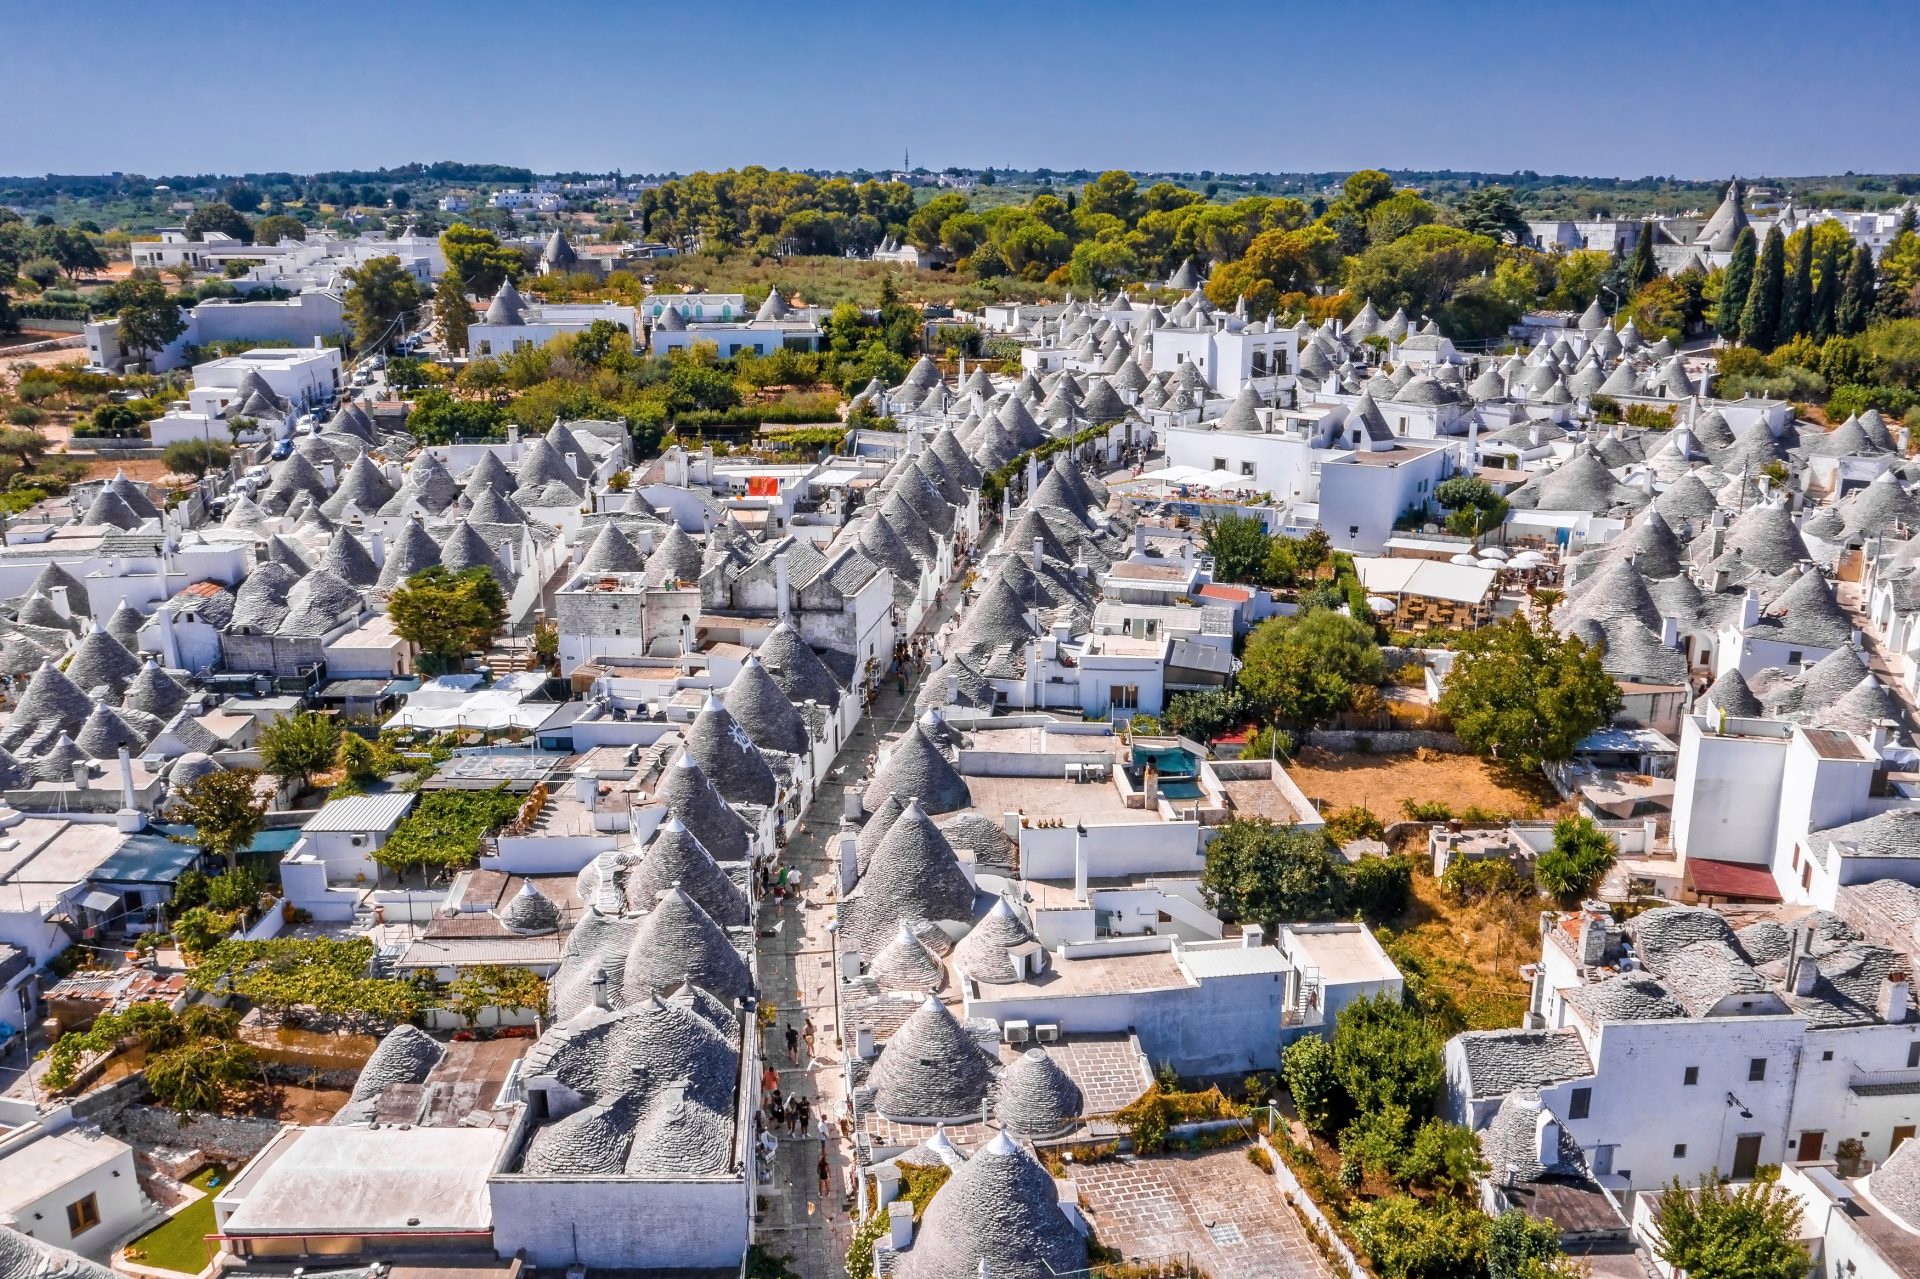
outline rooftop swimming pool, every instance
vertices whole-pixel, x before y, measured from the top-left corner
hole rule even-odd
[[[1160,797],[1173,800],[1200,799],[1204,793],[1198,777],[1199,761],[1192,753],[1179,746],[1150,746],[1135,744],[1132,748],[1131,763],[1127,770],[1129,779],[1137,789],[1143,788],[1146,770],[1150,765],[1156,773],[1156,785]]]

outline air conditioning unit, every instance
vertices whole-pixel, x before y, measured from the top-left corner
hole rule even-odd
[[[1032,1035],[1032,1028],[1029,1022],[1022,1020],[1008,1020],[1002,1024],[1002,1042],[1009,1044],[1019,1044],[1028,1042]]]
[[[1057,1024],[1049,1023],[1041,1023],[1034,1026],[1035,1038],[1039,1043],[1057,1043],[1060,1039],[1060,1029]]]

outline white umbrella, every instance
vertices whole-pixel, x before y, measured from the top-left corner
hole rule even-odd
[[[1478,566],[1479,561],[1472,554],[1460,553],[1451,557],[1449,562],[1456,565],[1469,566]]]
[[[1505,569],[1509,566],[1501,560],[1484,557],[1477,562],[1477,567],[1499,570]]]
[[[1365,603],[1372,612],[1381,613],[1393,611],[1397,605],[1393,600],[1380,596],[1368,596]]]
[[[1504,548],[1495,546],[1484,548],[1479,552],[1481,558],[1505,561],[1509,559],[1509,554]]]
[[[1509,563],[1509,567],[1524,569],[1530,569],[1540,567],[1546,563],[1546,557],[1535,551],[1522,551],[1512,557]]]

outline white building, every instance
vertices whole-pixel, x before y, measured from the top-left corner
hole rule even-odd
[[[53,1124],[54,1116],[40,1116],[30,1103],[9,1099],[0,1100],[0,1113],[7,1126],[0,1138],[0,1209],[13,1227],[43,1243],[101,1261],[137,1232],[158,1222],[161,1212],[141,1191],[131,1146],[94,1128],[75,1124],[70,1117]]]

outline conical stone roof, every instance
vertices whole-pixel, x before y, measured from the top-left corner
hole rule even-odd
[[[741,861],[747,857],[750,844],[750,831],[743,819],[731,809],[707,777],[691,751],[685,751],[665,770],[658,795],[670,813],[685,824],[703,846],[719,861]]]
[[[938,990],[945,981],[944,965],[918,939],[910,924],[902,922],[893,938],[874,958],[868,968],[868,974],[883,992],[909,992],[930,993]]]
[[[911,797],[878,846],[854,896],[843,907],[843,928],[868,958],[876,955],[888,942],[899,924],[906,921],[966,921],[972,918],[974,890],[946,838],[931,821],[917,799]]]
[[[622,993],[629,1003],[676,989],[683,981],[699,986],[726,1003],[751,994],[754,984],[746,961],[721,928],[683,889],[670,888],[657,899],[635,930],[622,975]]]
[[[864,793],[864,802],[869,811],[876,810],[889,793],[913,797],[928,813],[936,815],[959,810],[971,805],[971,797],[964,780],[921,726],[917,722],[915,727],[902,735],[896,743]]]
[[[978,1116],[992,1078],[992,1065],[981,1047],[938,999],[930,995],[882,1047],[869,1075],[875,1109],[886,1117],[904,1120],[962,1120]]]
[[[990,984],[1007,984],[1023,980],[1024,972],[1016,964],[1010,952],[1017,947],[1037,945],[1036,938],[1004,895],[955,947],[954,960],[956,965],[977,981]]]
[[[686,731],[687,747],[720,794],[730,802],[771,806],[777,797],[778,785],[769,765],[749,735],[710,690],[703,706]]]
[[[1084,1270],[1087,1260],[1087,1241],[1060,1209],[1058,1188],[1048,1171],[1003,1131],[958,1169],[931,1199],[912,1248],[898,1259],[894,1271],[895,1279],[975,1279],[982,1274],[997,1279],[1049,1279]]]
[[[579,566],[580,572],[593,574],[639,573],[645,569],[645,561],[636,548],[616,524],[609,522],[603,526],[590,545]]]
[[[441,563],[441,549],[418,521],[409,519],[402,521],[387,550],[377,583],[380,588],[389,590],[404,585],[411,576]]]
[[[677,886],[691,896],[716,923],[725,926],[744,926],[748,921],[748,901],[740,889],[678,818],[669,816],[656,830],[636,865],[627,871],[625,889],[629,909],[648,910],[661,893]]]
[[[756,656],[750,655],[726,690],[723,705],[758,747],[798,755],[806,755],[812,744],[806,724],[786,694],[767,672]]]
[[[1009,1132],[1036,1138],[1054,1136],[1071,1127],[1082,1111],[1083,1097],[1080,1088],[1043,1047],[1032,1047],[1002,1071],[995,1108],[995,1115]]]

